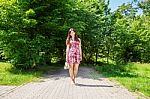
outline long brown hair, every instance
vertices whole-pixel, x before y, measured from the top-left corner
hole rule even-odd
[[[75,41],[79,41],[79,39],[76,33],[75,29],[71,28],[70,28],[68,32],[66,41],[66,45],[70,43],[70,39],[73,37],[70,35],[71,31],[74,31],[75,33]]]

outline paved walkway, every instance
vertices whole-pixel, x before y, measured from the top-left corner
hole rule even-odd
[[[93,69],[85,67],[81,67],[80,66],[77,80],[77,84],[75,85],[70,84],[70,80],[68,72],[68,70],[62,70],[59,72],[52,74],[50,74],[46,76],[39,81],[35,82],[33,82],[20,86],[0,86],[0,99],[137,99],[137,97],[126,89],[114,83],[103,77],[99,74],[94,71]]]

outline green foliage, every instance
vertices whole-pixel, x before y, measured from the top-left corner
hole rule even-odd
[[[121,5],[116,11],[110,13],[110,9],[108,8],[109,2],[105,2],[105,0],[60,0],[62,1],[54,0],[48,0],[44,1],[38,0],[30,1],[32,0],[11,0],[7,1],[3,0],[0,0],[0,38],[0,53],[1,59],[6,59],[14,64],[18,68],[26,68],[24,69],[33,68],[42,64],[51,64],[54,58],[57,59],[57,62],[64,62],[65,58],[65,42],[68,30],[68,29],[72,27],[76,29],[76,32],[81,39],[82,43],[83,57],[83,62],[97,62],[101,58],[106,58],[106,62],[110,62],[108,61],[111,60],[117,63],[125,63],[130,61],[134,61],[145,62],[149,63],[150,57],[150,50],[149,52],[150,44],[150,26],[149,7],[146,6],[149,5],[149,1],[143,1],[139,2],[135,1],[131,3]],[[143,15],[136,15],[137,9],[143,9]],[[136,7],[132,6],[136,4]]]

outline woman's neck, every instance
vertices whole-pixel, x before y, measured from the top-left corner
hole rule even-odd
[[[73,42],[75,39],[75,37],[73,35],[72,38]]]

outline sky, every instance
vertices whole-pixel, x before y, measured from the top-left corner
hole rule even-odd
[[[111,12],[115,11],[118,7],[119,6],[120,6],[124,3],[132,2],[134,0],[110,0],[109,8],[111,8]],[[142,14],[142,10],[140,8],[137,13],[137,15],[141,15]]]
[[[110,7],[112,12],[118,8],[118,6],[122,5],[124,3],[132,2],[134,0],[110,0],[110,2],[109,9]]]

